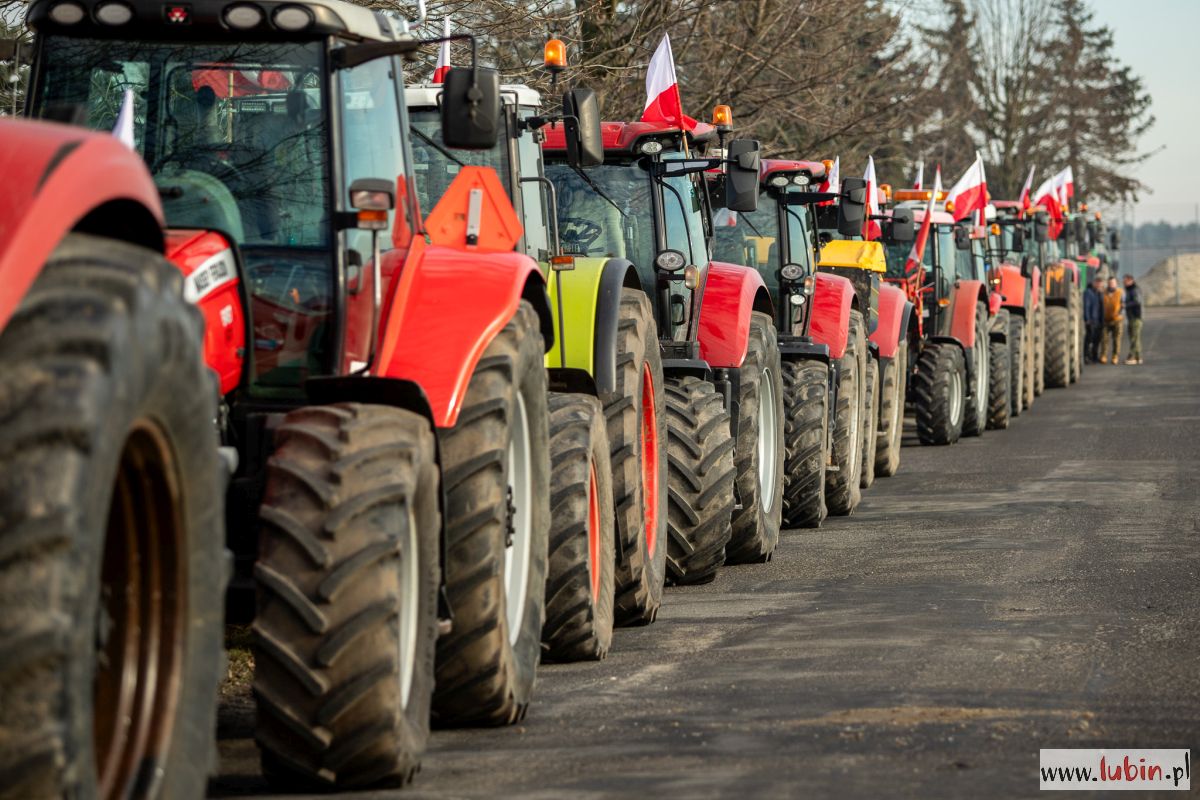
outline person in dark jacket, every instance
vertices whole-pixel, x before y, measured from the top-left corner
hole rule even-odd
[[[1086,363],[1097,363],[1099,359],[1099,349],[1104,320],[1102,300],[1103,282],[1102,278],[1096,277],[1086,289],[1083,296],[1083,317],[1085,324],[1085,343],[1084,354]]]
[[[1140,293],[1140,289],[1132,275],[1126,274],[1124,278],[1125,299],[1125,312],[1128,323],[1128,332],[1130,349],[1126,364],[1142,364],[1141,332],[1142,328],[1142,307]]]

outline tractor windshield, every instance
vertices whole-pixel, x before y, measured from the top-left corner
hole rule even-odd
[[[655,286],[653,262],[657,249],[649,211],[651,182],[644,171],[612,162],[600,166],[588,168],[584,176],[563,163],[546,163],[546,174],[556,188],[560,244],[564,253],[581,256],[622,258],[632,262],[637,268],[644,285]]]
[[[912,243],[889,243],[885,245],[886,266],[887,264],[886,276],[890,278],[903,278],[907,277],[905,265],[912,250]],[[928,265],[931,260],[931,245],[927,243],[923,261]]]
[[[412,168],[420,207],[427,212],[433,208],[445,193],[463,166],[489,167],[495,170],[508,193],[512,197],[512,171],[507,145],[508,137],[504,135],[505,117],[501,119],[501,135],[497,146],[484,150],[451,150],[443,144],[440,112],[434,108],[410,108],[409,112],[413,158]]]

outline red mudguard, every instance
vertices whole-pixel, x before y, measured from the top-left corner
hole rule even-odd
[[[375,375],[414,381],[424,388],[436,426],[446,428],[455,425],[469,381],[483,352],[516,312],[528,280],[544,283],[535,261],[512,250],[523,229],[496,174],[492,170],[465,166],[428,218],[426,226],[434,243],[427,245],[421,236],[413,237],[402,266],[389,281]],[[480,192],[478,244],[466,244],[471,195]]]
[[[815,276],[814,292],[811,299],[809,334],[815,343],[828,345],[831,359],[839,359],[844,355],[847,344],[849,328],[849,316],[855,295],[853,284],[845,277],[818,271]]]
[[[157,190],[141,158],[110,135],[89,133],[75,127],[15,120],[0,122],[0,176],[4,177],[0,199],[0,328],[4,327],[56,246],[89,212],[106,203],[123,200],[130,206],[124,213],[132,228],[140,212],[143,229],[161,228],[163,217]],[[151,238],[143,233],[138,240]]]
[[[965,279],[957,282],[952,294],[950,335],[959,341],[966,348],[973,348],[975,344],[975,321],[976,305],[984,291],[984,285],[982,281],[969,279]]]
[[[747,354],[750,323],[756,297],[761,292],[765,297],[767,290],[760,274],[755,270],[742,266],[715,261],[710,263],[703,294],[698,335],[701,358],[716,368],[739,368]]]
[[[1024,310],[1028,294],[1027,279],[1021,275],[1020,268],[1015,265],[1004,263],[999,266],[998,270],[1000,281],[998,288],[998,294],[1003,296],[1001,303],[1002,307],[1020,309]],[[991,296],[996,298],[997,292],[993,292]]]
[[[184,274],[184,298],[198,306],[205,319],[204,353],[206,364],[218,374],[222,396],[236,388],[240,380],[244,361],[246,325],[239,289],[239,280],[234,252],[230,243],[221,234],[199,230],[169,230],[167,235],[166,255]]]
[[[880,285],[878,320],[876,330],[869,336],[869,341],[875,344],[880,358],[894,358],[900,340],[904,335],[903,327],[906,306],[908,301],[904,291],[893,285],[885,283]]]

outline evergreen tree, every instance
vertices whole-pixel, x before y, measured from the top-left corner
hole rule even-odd
[[[964,0],[942,0],[945,23],[942,27],[923,26],[919,28],[925,43],[925,50],[936,58],[926,118],[928,122],[919,128],[913,138],[916,152],[912,153],[913,160],[924,160],[931,178],[934,165],[941,164],[944,181],[949,185],[973,162],[978,144],[977,133],[980,120],[980,108],[975,92],[979,67],[972,32],[976,23]]]

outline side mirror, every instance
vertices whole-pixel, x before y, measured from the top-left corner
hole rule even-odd
[[[743,139],[734,139],[729,144],[727,154],[729,162],[725,178],[725,207],[733,211],[744,212],[753,212],[758,208],[759,188],[759,154],[760,144],[757,140]]]
[[[1020,225],[1016,225],[1012,229],[1011,249],[1018,252],[1023,251],[1025,246],[1025,232],[1024,227]]]
[[[889,240],[894,243],[910,243],[914,241],[916,233],[912,210],[908,208],[895,208],[892,212],[892,218],[889,227]]]
[[[970,250],[971,246],[970,232],[969,229],[963,226],[955,226],[953,230],[954,243],[957,250],[964,251]]]
[[[1085,219],[1081,216],[1076,216],[1073,222],[1075,239],[1080,247],[1086,248],[1088,243],[1087,226]]]
[[[1039,243],[1044,243],[1049,241],[1049,222],[1048,217],[1045,213],[1039,212],[1034,217],[1034,240]]]
[[[596,166],[602,164],[604,159],[601,126],[601,118],[598,100],[594,91],[585,87],[578,87],[563,93],[563,110],[567,150],[567,160],[570,165],[577,168]]]
[[[861,235],[866,211],[866,182],[863,178],[851,177],[841,178],[841,196],[837,204],[837,229],[842,236],[851,237]]]
[[[1031,256],[1026,255],[1021,259],[1020,272],[1022,276],[1027,278],[1032,276],[1033,268],[1033,260]]]
[[[1116,251],[1120,249],[1120,232],[1117,230],[1111,230],[1109,237],[1109,249]]]
[[[501,105],[499,74],[497,70],[486,68],[455,67],[449,70],[444,78],[441,108],[442,136],[444,143],[451,148],[482,150],[494,147],[498,141]]]

